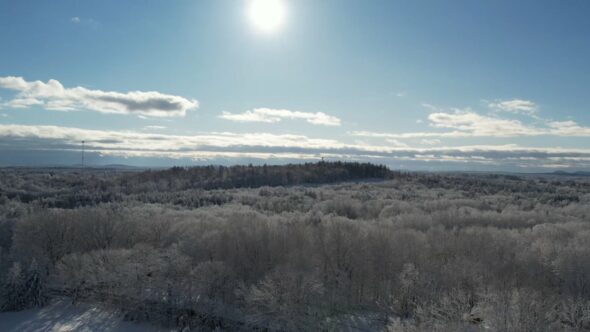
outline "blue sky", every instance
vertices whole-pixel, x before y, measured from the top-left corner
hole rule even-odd
[[[185,165],[209,163],[274,163],[328,159],[367,160],[405,169],[510,170],[525,171],[590,169],[590,116],[586,98],[590,81],[589,3],[585,1],[487,1],[235,0],[147,1],[0,1],[0,165],[70,164],[79,162],[79,141],[86,139],[90,164],[123,163],[137,165]],[[274,31],[260,31],[253,22],[249,12],[254,1],[279,1],[286,12],[284,22]]]

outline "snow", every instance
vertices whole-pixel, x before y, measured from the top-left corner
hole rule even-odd
[[[83,304],[72,305],[70,299],[56,299],[45,307],[17,312],[10,312],[0,313],[0,331],[5,332],[31,332],[35,331],[52,332],[86,332],[95,331],[118,332],[150,332],[173,331],[169,329],[166,329],[143,323],[139,324],[131,322],[124,322],[119,312],[112,310],[105,309],[95,305]]]
[[[374,313],[360,313],[356,314],[345,314],[330,318],[326,321],[327,325],[331,327],[329,330],[335,330],[345,332],[381,331],[383,331],[387,323],[384,316]]]

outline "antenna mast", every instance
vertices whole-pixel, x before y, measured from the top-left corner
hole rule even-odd
[[[85,155],[84,157],[85,151],[85,142],[84,140],[80,141],[82,142],[82,152],[81,163],[83,168],[84,166],[85,159],[84,161],[84,159]]]

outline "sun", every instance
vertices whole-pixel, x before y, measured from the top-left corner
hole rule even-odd
[[[248,10],[248,15],[251,22],[258,30],[265,32],[273,32],[278,30],[284,23],[286,15],[286,7],[283,0],[250,0]]]

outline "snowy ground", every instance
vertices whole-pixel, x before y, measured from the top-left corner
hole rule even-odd
[[[34,309],[17,312],[0,313],[0,331],[5,332],[30,332],[34,331],[61,332],[68,332],[72,331],[81,332],[99,331],[116,332],[140,332],[172,331],[172,330],[160,328],[147,324],[139,324],[123,321],[117,312],[108,310],[95,306],[83,304],[73,306],[67,298],[54,301],[44,308]]]

